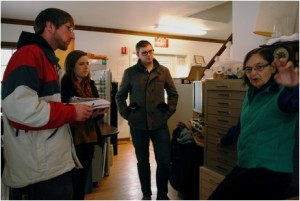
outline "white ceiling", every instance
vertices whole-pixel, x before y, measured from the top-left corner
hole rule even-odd
[[[44,1],[40,2],[36,1],[1,1],[1,18],[29,20],[33,21],[39,12],[45,8],[54,7],[62,9],[70,13],[75,18],[75,24],[80,25],[107,28],[121,29],[133,31],[144,32],[168,34],[203,38],[207,39],[226,40],[232,32],[231,7],[231,1]],[[190,35],[191,32],[179,34],[172,32],[157,31],[153,27],[166,17],[177,20],[176,25],[180,26],[193,23],[194,27],[203,27],[208,33],[202,36]],[[185,30],[185,28],[180,29]]]

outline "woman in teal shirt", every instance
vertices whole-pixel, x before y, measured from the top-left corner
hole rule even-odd
[[[283,58],[274,61],[273,54],[269,49],[263,48],[258,48],[249,52],[244,59],[244,79],[245,83],[249,88],[245,96],[238,125],[228,131],[227,135],[220,140],[220,145],[224,145],[232,143],[237,139],[237,165],[226,177],[208,199],[220,200],[225,199],[283,199],[285,190],[291,182],[291,176],[293,172],[293,154],[295,142],[295,136],[298,132],[299,106],[299,83],[298,68],[294,68],[293,63]]]

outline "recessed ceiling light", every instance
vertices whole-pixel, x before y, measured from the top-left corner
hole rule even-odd
[[[204,35],[208,32],[206,30],[202,30],[201,28],[194,26],[176,25],[169,25],[159,24],[155,24],[154,27],[155,30],[163,32],[168,32],[170,34],[178,34],[195,35]]]

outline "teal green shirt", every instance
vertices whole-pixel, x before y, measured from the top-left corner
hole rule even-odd
[[[254,88],[250,87],[245,96],[240,119],[241,121],[241,130],[237,146],[238,160],[237,162],[238,166],[245,168],[256,168],[263,167],[274,171],[290,173],[293,172],[293,152],[295,141],[295,136],[297,129],[298,113],[286,113],[280,110],[278,104],[278,98],[284,87],[279,86],[279,90],[270,90],[269,86],[254,96]]]

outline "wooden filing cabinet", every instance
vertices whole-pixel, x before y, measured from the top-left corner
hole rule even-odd
[[[237,124],[246,90],[248,88],[243,86],[243,80],[239,79],[233,80],[228,79],[226,80],[206,80],[204,86],[204,119],[206,126],[206,131],[205,135],[206,137],[204,157],[204,167],[211,172],[213,172],[217,175],[225,176],[236,164],[237,155],[236,152],[236,143],[231,145],[221,146],[217,146],[217,140],[225,135],[229,128]],[[209,191],[204,189],[214,189],[220,181],[208,183],[205,180],[208,176],[211,180],[213,176],[206,171],[200,171],[200,195],[202,195],[201,199],[206,199],[213,190]]]
[[[226,134],[226,130],[221,129],[216,127],[208,126],[207,128],[207,132],[211,132],[207,136],[205,155],[205,161],[204,165],[208,168],[217,172],[221,174],[226,175],[232,168],[236,163],[237,156],[236,155],[236,144],[224,146],[223,147],[219,146],[216,146],[217,139],[222,137],[222,136]]]
[[[240,79],[236,80],[231,80],[207,80],[205,83],[205,98],[204,102],[205,114],[204,119],[207,126],[206,129],[206,140],[205,159],[204,164],[206,167],[219,173],[225,175],[229,172],[236,163],[236,144],[224,146],[216,146],[217,140],[225,135],[230,127],[237,124],[246,90],[248,89],[243,86],[243,80]]]
[[[199,194],[200,200],[207,200],[208,198],[218,185],[225,177],[225,176],[215,172],[207,168],[202,166],[203,167],[200,167],[200,189]]]

